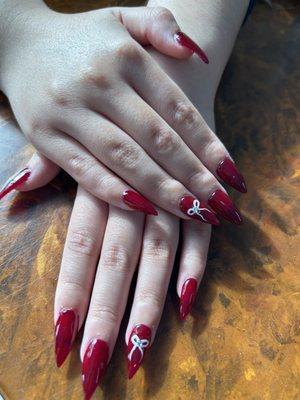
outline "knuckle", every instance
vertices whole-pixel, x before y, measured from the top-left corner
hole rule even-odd
[[[117,324],[120,318],[118,311],[109,305],[100,304],[96,303],[92,303],[90,307],[89,312],[89,317],[94,320],[99,321],[105,321],[105,322],[113,325]]]
[[[48,93],[49,97],[56,106],[65,107],[66,107],[73,103],[73,98],[75,98],[71,95],[71,91],[66,82],[61,82],[58,80],[53,80],[49,85],[48,89]]]
[[[61,282],[60,283],[61,289],[65,296],[70,296],[70,297],[74,296],[74,292],[79,298],[82,298],[88,294],[88,290],[83,284],[83,283],[75,281],[70,278],[59,281]]]
[[[170,265],[169,264],[173,257],[173,247],[170,241],[170,240],[159,238],[149,238],[144,240],[144,249],[143,249],[145,256],[149,256],[148,257],[153,259],[154,258],[166,262],[166,265]],[[165,234],[168,235],[167,231]]]
[[[179,141],[177,135],[170,130],[163,127],[157,126],[155,126],[150,129],[150,135],[152,139],[152,141],[154,145],[154,150],[159,154],[163,155],[167,153],[173,153],[177,151],[179,147]]]
[[[126,248],[123,246],[119,244],[114,244],[116,245],[111,245],[107,250],[103,251],[102,255],[101,256],[101,264],[103,264],[106,269],[109,269],[118,272],[124,273],[128,273],[130,268],[130,257],[128,252]]]
[[[112,88],[112,84],[111,80],[108,75],[103,72],[103,68],[97,67],[91,65],[91,66],[86,67],[83,71],[80,72],[80,75],[79,80],[81,84],[85,86],[87,85],[91,85],[98,88],[102,91],[106,91]]]
[[[141,288],[138,293],[137,295],[137,299],[138,303],[145,303],[155,309],[158,310],[163,306],[163,299],[161,295],[159,293],[152,289],[148,288]]]
[[[194,128],[199,121],[198,114],[196,110],[193,105],[184,103],[185,102],[174,102],[174,103],[173,107],[171,107],[173,110],[172,114],[174,122],[176,125],[186,129],[190,129]]]
[[[172,207],[176,207],[178,206],[177,202],[180,197],[184,191],[183,188],[182,184],[174,179],[167,177],[156,182],[156,192],[158,197],[161,198],[166,199],[166,195],[167,196],[167,200],[169,205]]]
[[[168,9],[164,7],[153,7],[150,12],[151,12],[151,17],[155,20],[159,19],[162,20],[170,21],[174,20],[174,17],[171,11]]]
[[[81,229],[71,230],[68,238],[67,245],[68,248],[71,252],[91,257],[97,255],[98,248],[96,239],[88,229],[83,228]]]
[[[119,60],[119,61],[132,64],[138,65],[142,62],[143,58],[143,54],[141,50],[136,44],[134,41],[127,41],[127,42],[120,44],[116,50],[116,54]]]
[[[216,186],[216,179],[213,175],[209,173],[203,172],[204,173],[199,173],[197,177],[197,185],[200,185],[200,187],[207,188],[211,188]],[[196,174],[194,177],[194,185],[196,181]],[[191,183],[192,185],[192,182]]]
[[[86,156],[78,154],[72,154],[67,160],[67,164],[70,170],[70,173],[74,176],[76,180],[84,178],[87,174],[90,174],[93,167],[91,164],[90,160]]]
[[[111,141],[108,144],[108,153],[117,165],[122,168],[129,170],[135,169],[136,166],[140,158],[140,153],[137,146],[126,142],[118,141]]]

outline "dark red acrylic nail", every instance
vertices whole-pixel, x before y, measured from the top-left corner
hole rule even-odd
[[[220,162],[217,168],[217,173],[220,178],[226,183],[235,189],[242,193],[246,193],[247,191],[246,184],[244,178],[240,172],[238,170],[234,162],[228,157],[225,158],[225,159]]]
[[[226,193],[219,189],[218,189],[209,197],[208,202],[209,206],[217,213],[219,214],[225,219],[229,221],[239,225],[242,223],[242,219],[240,214],[238,210],[234,205],[230,198],[229,197]]]
[[[182,32],[180,31],[175,34],[175,40],[181,45],[188,48],[189,49],[194,53],[197,54],[204,63],[209,64],[209,62],[208,58],[203,50],[190,38],[185,34]]]
[[[123,193],[122,197],[122,201],[123,200],[125,204],[132,208],[143,212],[147,214],[154,215],[158,215],[157,211],[154,207],[151,202],[138,193],[132,190],[127,190]]]
[[[56,363],[59,368],[63,363],[67,357],[70,351],[75,338],[78,331],[79,317],[75,311],[71,309],[62,309],[59,314],[55,327],[55,347]]]
[[[0,191],[0,199],[1,199],[10,192],[27,181],[31,173],[31,172],[28,168],[24,168],[17,173],[6,182]]]
[[[196,279],[192,278],[188,278],[184,283],[182,287],[180,299],[180,307],[179,312],[181,321],[182,320],[184,320],[191,310],[192,307],[196,297],[197,287],[197,283]]]
[[[106,342],[100,339],[94,339],[90,341],[90,342],[85,352],[82,365],[82,378],[85,400],[89,400],[92,396],[95,390],[99,384],[106,370],[108,362],[109,356],[109,348]]]
[[[139,324],[134,327],[131,333],[128,344],[127,349],[128,374],[130,380],[134,375],[140,366],[143,360],[145,353],[151,342],[151,330],[147,325]]]
[[[206,203],[195,198],[195,197],[187,195],[182,198],[179,205],[182,212],[192,218],[207,223],[214,225],[219,225],[220,223],[214,213],[208,208]]]

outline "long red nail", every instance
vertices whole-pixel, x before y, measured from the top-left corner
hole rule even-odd
[[[82,378],[85,400],[89,400],[92,396],[96,388],[99,384],[106,370],[108,362],[109,354],[109,348],[106,342],[100,339],[94,339],[90,341],[90,342],[85,352],[83,361],[82,366]]]
[[[229,221],[239,225],[242,223],[242,219],[240,214],[238,210],[234,205],[227,194],[218,188],[210,197],[208,200],[208,203],[211,208],[225,219]]]
[[[6,182],[0,191],[0,199],[1,199],[7,194],[21,185],[28,180],[29,176],[30,176],[31,172],[28,168],[24,168],[18,172]]]
[[[55,351],[57,368],[61,366],[67,357],[70,351],[75,338],[78,331],[79,318],[78,314],[71,309],[62,309],[59,314],[55,327]]]
[[[180,31],[175,34],[175,40],[181,45],[190,49],[194,54],[195,52],[204,63],[209,64],[209,62],[208,58],[203,50],[190,38],[185,34],[182,32]]]
[[[154,215],[158,215],[157,211],[151,203],[151,202],[138,193],[132,190],[127,190],[123,192],[122,198],[125,204],[132,208],[143,212],[147,214]]]
[[[229,185],[233,187],[235,189],[242,193],[246,193],[247,191],[246,184],[244,178],[240,172],[238,170],[234,162],[228,157],[225,158],[225,159],[220,162],[217,168],[217,173],[220,178]]]
[[[180,299],[180,307],[179,312],[181,321],[182,320],[184,320],[191,310],[192,307],[196,297],[197,287],[197,283],[196,279],[192,278],[188,278],[184,283],[182,287]]]
[[[204,222],[214,225],[219,225],[220,223],[219,221],[213,212],[208,208],[206,203],[201,201],[200,201],[194,197],[187,195],[189,196],[184,196],[180,201],[179,205],[182,212],[192,218]]]
[[[140,366],[143,360],[146,351],[150,344],[151,340],[151,330],[147,325],[139,324],[134,327],[131,333],[128,344],[127,349],[128,371],[128,376],[130,380],[134,375]]]

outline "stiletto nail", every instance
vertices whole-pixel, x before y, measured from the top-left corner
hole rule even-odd
[[[204,222],[214,225],[219,225],[220,223],[219,221],[213,212],[208,208],[206,203],[199,200],[192,196],[187,195],[182,198],[179,205],[182,212],[192,218]]]
[[[109,348],[106,342],[100,339],[94,339],[90,341],[90,342],[85,352],[82,365],[82,378],[85,400],[89,400],[92,396],[95,390],[99,384],[106,370],[108,362],[109,354]]]
[[[123,202],[127,205],[132,208],[143,212],[147,214],[154,215],[158,215],[157,211],[154,207],[151,202],[138,193],[132,190],[127,190],[123,192],[122,198]]]
[[[191,310],[192,307],[196,297],[197,287],[197,283],[196,279],[192,278],[188,278],[184,283],[182,287],[180,299],[180,307],[179,312],[181,321],[182,320],[184,320]]]
[[[204,63],[209,64],[209,62],[208,58],[203,50],[190,38],[185,34],[182,32],[180,31],[175,34],[175,40],[181,45],[188,48],[189,49],[194,53],[198,55],[199,57]]]
[[[0,199],[1,199],[10,192],[27,181],[31,173],[31,172],[28,168],[24,168],[18,172],[6,182],[0,191]]]
[[[128,344],[127,349],[128,374],[130,380],[134,375],[140,366],[143,360],[146,351],[150,344],[151,340],[151,330],[147,325],[139,324],[134,327],[131,333]]]
[[[208,201],[209,206],[217,213],[219,214],[225,219],[229,221],[239,225],[242,223],[242,219],[240,214],[238,210],[234,205],[230,198],[229,197],[226,193],[219,189],[217,189],[210,197]]]
[[[73,309],[62,309],[59,314],[55,327],[55,351],[57,368],[61,366],[67,357],[70,351],[75,338],[78,331],[79,317],[77,313],[75,313]]]
[[[217,168],[217,173],[220,178],[226,183],[235,189],[242,193],[246,193],[247,191],[246,184],[244,178],[240,172],[238,170],[234,162],[228,157],[225,158],[225,159],[220,162]]]

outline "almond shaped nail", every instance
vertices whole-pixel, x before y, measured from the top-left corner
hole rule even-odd
[[[21,185],[27,181],[31,173],[31,172],[28,168],[24,168],[18,172],[6,182],[0,191],[0,199],[2,199],[2,198],[13,190],[17,188]]]
[[[146,351],[150,345],[151,341],[151,330],[148,326],[141,324],[134,326],[130,336],[127,348],[128,377],[130,379],[133,377],[139,368],[144,358]]]
[[[234,162],[228,157],[227,157],[221,161],[218,165],[217,170],[217,175],[226,183],[235,189],[242,193],[246,193],[247,189],[244,177],[242,175],[238,170]]]
[[[182,320],[184,320],[190,312],[191,310],[196,297],[197,289],[197,280],[193,278],[188,278],[184,283],[182,287],[180,299],[180,305],[179,312],[181,321]]]
[[[75,339],[76,335],[78,331],[79,317],[77,313],[72,309],[62,309],[59,314],[55,327],[55,351],[57,368],[61,366],[67,357],[71,350],[72,345]]]
[[[109,348],[107,343],[101,339],[95,338],[90,341],[84,355],[82,366],[82,378],[85,400],[89,400],[92,396],[106,371],[109,357]]]
[[[199,57],[204,63],[209,64],[209,60],[207,56],[203,50],[188,36],[184,33],[180,31],[178,31],[175,35],[175,39],[178,43],[184,47],[188,48],[190,50],[194,53],[198,55]]]
[[[127,190],[123,192],[122,198],[123,202],[131,208],[141,211],[149,215],[158,215],[158,213],[150,201],[149,201],[144,197],[138,193],[132,190]]]
[[[181,211],[185,214],[191,218],[207,223],[214,225],[219,225],[220,223],[214,213],[208,208],[206,203],[197,199],[192,196],[188,195],[181,198],[179,206]]]
[[[210,197],[208,201],[209,206],[217,213],[219,214],[225,219],[238,225],[242,224],[242,219],[240,214],[238,210],[233,203],[229,197],[226,193],[219,189],[217,189]]]

